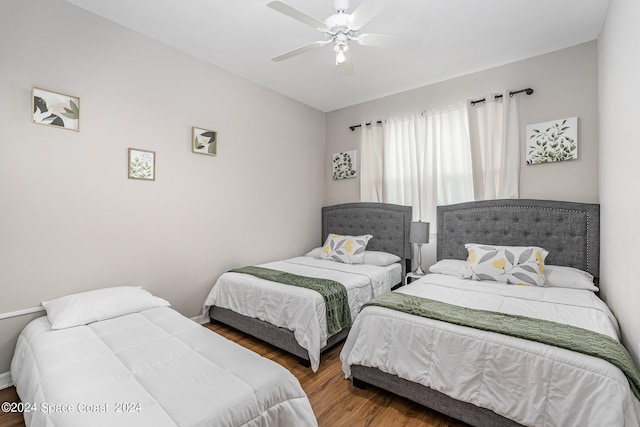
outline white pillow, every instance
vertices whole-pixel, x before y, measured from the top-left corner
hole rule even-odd
[[[101,289],[69,295],[52,300],[41,302],[53,329],[62,329],[77,326],[108,319],[156,307],[169,306],[169,302],[153,295],[140,287],[121,286]]]
[[[577,289],[584,289],[596,292],[600,290],[594,284],[592,275],[587,272],[572,267],[549,265],[545,265],[545,278],[546,286],[553,287],[561,287]]]
[[[370,234],[357,236],[329,234],[323,246],[323,258],[332,260],[348,264],[362,264],[364,261],[364,254],[368,241],[373,237]]]
[[[387,266],[398,262],[402,259],[398,256],[393,254],[380,251],[365,251],[363,264],[379,266]]]
[[[400,261],[402,259],[398,256],[393,254],[380,251],[369,251],[365,250],[363,264],[381,266],[386,266]],[[314,257],[314,258],[323,259],[323,247],[318,247],[307,253],[305,256]]]
[[[435,264],[430,267],[429,270],[431,273],[447,275],[456,277],[461,278],[469,278],[473,275],[470,267],[467,261],[463,260],[448,259],[444,259],[439,261]]]

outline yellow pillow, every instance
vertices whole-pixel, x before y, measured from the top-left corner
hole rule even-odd
[[[353,236],[333,234],[329,234],[322,248],[322,259],[330,259],[339,262],[350,264],[362,264],[364,261],[365,250],[369,240],[372,238],[372,235]]]
[[[472,272],[472,280],[487,280],[503,282],[508,284],[525,285],[544,286],[545,282],[544,267],[544,261],[549,252],[539,247],[505,246],[497,246],[469,243],[465,245],[468,252],[468,262]]]

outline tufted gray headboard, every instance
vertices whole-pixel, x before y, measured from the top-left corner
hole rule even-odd
[[[494,245],[525,246],[538,246],[550,251],[544,264],[569,266],[589,272],[595,277],[599,277],[599,267],[600,205],[571,202],[521,199],[505,199],[471,202],[437,207],[437,259],[467,259],[466,243],[484,243]]]
[[[409,232],[412,219],[412,207],[381,203],[359,202],[322,207],[322,245],[329,233],[349,235],[357,235],[370,234],[374,237],[368,242],[367,249],[392,253],[403,259],[404,268],[411,259],[411,246],[409,240]]]

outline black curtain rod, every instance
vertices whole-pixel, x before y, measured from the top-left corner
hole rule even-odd
[[[531,87],[515,91],[509,91],[509,96],[511,97],[517,94],[525,92],[528,96],[534,93],[534,91]],[[483,99],[469,101],[473,107],[476,103],[485,102],[486,98],[481,98]],[[352,131],[362,126],[361,124],[349,126],[349,129]],[[500,94],[494,96],[494,101],[504,96]],[[379,125],[383,123],[380,120],[375,123]],[[372,122],[364,124],[368,126],[372,124]]]
[[[534,90],[531,88],[526,88],[517,91],[513,91],[509,92],[509,96],[511,97],[517,94],[521,93],[526,92],[527,95],[530,95],[534,93]],[[484,102],[486,101],[486,98],[482,98],[482,99],[470,101],[471,106],[473,106],[477,103]],[[494,100],[496,100],[503,97],[503,96],[504,95],[500,94],[494,96]]]
[[[349,128],[352,132],[353,131],[357,128],[361,127],[363,125],[359,124],[357,125],[355,125],[349,126]],[[381,122],[380,120],[375,123],[378,125],[382,124],[382,120]],[[373,123],[369,122],[364,124],[368,126],[372,124]]]

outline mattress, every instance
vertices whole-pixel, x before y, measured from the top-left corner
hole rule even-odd
[[[352,328],[341,353],[342,366],[346,377],[350,377],[352,365],[367,366],[431,388],[456,399],[489,409],[521,424],[531,426],[606,426],[640,425],[640,403],[631,392],[627,379],[619,369],[604,360],[568,350],[522,339],[411,315],[380,307],[370,306],[362,310]],[[435,274],[431,274],[396,291],[466,307],[514,314],[568,324],[597,332],[619,340],[618,325],[609,308],[592,291],[562,288],[511,286],[495,282],[473,281]]]
[[[52,330],[47,317],[38,318],[27,325],[19,337],[11,369],[12,379],[22,402],[29,404],[24,414],[27,427],[119,426],[153,427],[166,426],[286,426],[317,425],[311,406],[297,379],[285,368],[246,349],[199,325],[167,307],[160,307],[67,329]]]
[[[244,274],[236,273],[225,273],[216,281],[204,303],[203,314],[208,314],[209,307],[216,306],[228,309],[248,317],[256,318],[292,331],[298,344],[308,351],[312,369],[315,373],[319,367],[320,349],[327,343],[328,335],[325,304],[321,295],[313,290],[268,281]],[[346,264],[305,256],[263,264],[259,266],[300,275],[335,280],[344,285],[347,291],[352,320],[356,316],[362,305],[376,296],[388,291],[396,284],[401,282],[402,266],[398,263],[383,267],[363,264]]]

